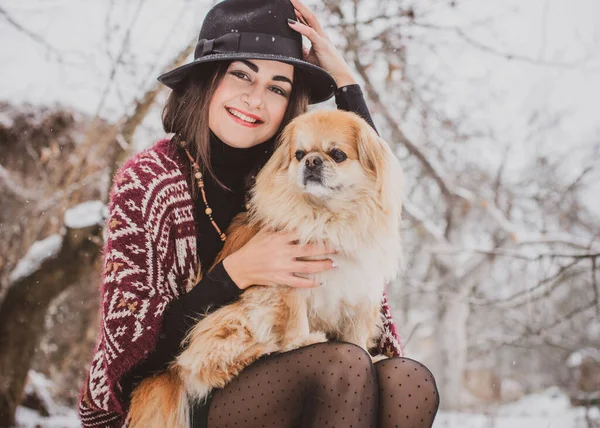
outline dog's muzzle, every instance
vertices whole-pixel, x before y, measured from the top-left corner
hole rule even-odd
[[[311,156],[304,159],[304,172],[303,181],[305,186],[309,182],[316,182],[322,185],[322,172],[324,167],[324,163],[322,158],[318,156]]]

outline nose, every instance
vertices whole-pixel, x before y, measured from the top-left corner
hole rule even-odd
[[[248,90],[248,91],[243,98],[244,102],[249,106],[253,108],[257,108],[261,106],[263,101],[262,91],[259,87],[259,85],[255,85],[255,86]]]
[[[323,162],[322,158],[321,158],[317,156],[312,156],[314,157],[308,157],[305,161],[305,165],[307,169],[312,170],[316,169],[322,166]]]

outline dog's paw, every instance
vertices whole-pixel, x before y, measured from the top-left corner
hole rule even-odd
[[[318,332],[311,332],[306,339],[306,342],[304,346],[319,343],[327,342],[328,340],[325,333],[320,331],[316,331]]]
[[[287,351],[314,344],[319,343],[327,342],[327,338],[325,333],[319,331],[317,332],[311,332],[306,336],[289,343],[284,347],[284,352]]]
[[[373,364],[383,360],[388,359],[388,357],[384,355],[380,354],[379,355],[373,356],[371,357],[372,361]]]
[[[268,355],[282,351],[281,347],[278,344],[274,343],[266,343],[268,344],[264,344],[263,355]]]

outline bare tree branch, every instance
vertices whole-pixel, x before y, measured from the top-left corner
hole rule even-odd
[[[12,197],[24,203],[27,199],[31,201],[40,198],[36,193],[31,191],[15,181],[10,175],[10,172],[0,165],[0,182],[9,193]]]
[[[126,51],[131,33],[131,31],[140,15],[141,10],[146,1],[147,0],[140,0],[137,8],[124,36],[119,53],[112,63],[111,71],[110,71],[108,80],[105,88],[101,96],[100,101],[96,110],[95,117],[99,117],[101,111],[111,86],[116,74],[117,69],[121,63],[123,57]]]
[[[594,300],[596,311],[596,315],[599,320],[600,318],[600,291],[597,279],[597,258],[592,258],[591,260],[592,268],[591,273],[592,287],[594,294]]]
[[[23,33],[28,37],[37,43],[41,45],[56,56],[58,60],[62,62],[62,55],[56,48],[52,46],[42,37],[29,30],[15,20],[6,10],[6,9],[0,6],[0,16],[3,16],[8,22],[10,24],[19,31]]]
[[[413,21],[412,25],[419,27],[445,31],[453,33],[470,45],[481,51],[498,56],[508,60],[514,60],[523,62],[534,65],[541,66],[570,69],[578,67],[584,64],[592,58],[592,54],[589,54],[584,57],[568,62],[563,62],[553,61],[537,58],[530,57],[502,51],[498,49],[484,44],[466,34],[462,28],[456,27],[446,27],[417,21]]]
[[[548,252],[540,253],[534,256],[525,255],[511,249],[505,248],[496,248],[492,249],[460,247],[447,247],[443,248],[435,248],[430,252],[437,254],[448,254],[469,253],[473,253],[514,258],[534,262],[538,261],[545,258],[560,258],[583,259],[595,259],[600,257],[600,253],[560,253]]]

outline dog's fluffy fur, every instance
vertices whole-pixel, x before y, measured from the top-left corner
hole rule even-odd
[[[331,339],[351,342],[367,350],[373,347],[381,329],[380,306],[384,284],[395,277],[400,270],[401,250],[401,198],[403,178],[399,163],[389,147],[364,120],[351,112],[319,110],[296,117],[283,131],[278,148],[257,177],[247,214],[239,214],[230,226],[226,243],[215,264],[242,247],[262,228],[277,231],[296,231],[301,238],[299,243],[318,242],[326,243],[338,251],[331,258],[339,267],[312,276],[322,285],[314,289],[256,286],[248,288],[236,302],[219,309],[199,321],[185,340],[186,348],[166,372],[144,380],[133,393],[128,421],[132,427],[189,427],[189,401],[202,401],[212,389],[224,386],[250,364],[267,353],[287,351],[298,347]],[[306,167],[318,157],[322,162],[311,174]]]

